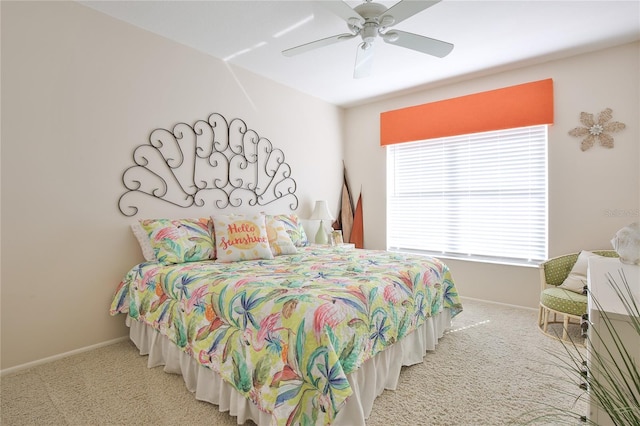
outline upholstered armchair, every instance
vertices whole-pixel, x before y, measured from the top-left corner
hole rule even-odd
[[[598,250],[594,251],[582,252],[568,254],[552,258],[544,262],[540,266],[541,295],[540,299],[538,325],[543,332],[551,337],[559,338],[548,331],[548,324],[563,323],[562,339],[567,341],[568,335],[567,331],[569,324],[579,324],[583,315],[587,313],[587,295],[582,289],[586,286],[587,264],[588,255],[592,254],[609,257],[619,257],[615,250]]]

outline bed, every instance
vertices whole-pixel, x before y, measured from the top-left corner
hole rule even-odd
[[[426,351],[433,350],[452,320],[462,309],[450,271],[444,263],[435,258],[382,251],[310,245],[295,215],[228,215],[223,217],[176,220],[142,220],[134,230],[146,259],[128,272],[117,288],[110,309],[112,315],[125,314],[131,339],[143,355],[149,355],[149,367],[164,365],[165,371],[182,375],[189,390],[200,400],[211,402],[236,417],[239,425],[249,420],[259,425],[322,424],[365,424],[375,398],[385,389],[395,389],[401,366],[422,362]]]

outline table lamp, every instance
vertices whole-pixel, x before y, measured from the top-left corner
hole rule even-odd
[[[311,215],[310,220],[320,220],[320,224],[317,232],[315,238],[315,244],[328,244],[328,239],[326,231],[325,232],[323,221],[326,220],[332,220],[334,219],[329,210],[327,204],[327,202],[322,200],[323,201],[316,201],[314,209]]]

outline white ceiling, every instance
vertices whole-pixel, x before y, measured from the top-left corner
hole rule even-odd
[[[340,106],[351,106],[386,96],[391,93],[440,83],[446,80],[465,78],[485,72],[512,68],[608,47],[640,39],[640,0],[610,1],[579,0],[559,1],[534,0],[480,1],[445,0],[398,24],[395,29],[411,32],[452,43],[456,46],[446,58],[437,58],[376,40],[372,75],[364,79],[353,79],[353,68],[359,37],[292,57],[283,57],[282,50],[318,39],[349,32],[344,21],[318,2],[304,1],[236,1],[79,1],[86,5],[116,18],[196,49],[308,94]],[[398,1],[377,1],[388,8]],[[347,4],[353,8],[362,2],[347,0]],[[277,34],[292,29],[281,36]]]

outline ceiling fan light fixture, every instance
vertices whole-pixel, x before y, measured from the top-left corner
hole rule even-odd
[[[366,23],[362,29],[361,34],[363,41],[369,43],[373,43],[378,33],[378,29],[376,25],[371,25],[373,24]]]

